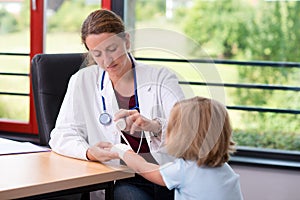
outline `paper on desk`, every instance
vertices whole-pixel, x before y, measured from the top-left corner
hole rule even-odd
[[[22,153],[41,152],[46,151],[50,151],[50,149],[49,148],[36,145],[29,142],[20,142],[2,138],[0,138],[0,155],[15,154]]]

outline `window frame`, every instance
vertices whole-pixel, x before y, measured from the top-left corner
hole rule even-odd
[[[35,54],[42,53],[44,45],[43,46],[44,36],[44,0],[38,1],[30,1],[30,43],[29,52],[30,62]],[[33,101],[32,86],[31,79],[29,85],[30,86],[29,97],[29,122],[10,121],[1,119],[0,122],[1,128],[1,132],[25,133],[30,134],[37,135],[38,131],[37,122],[35,114],[34,102]],[[30,79],[30,73],[29,76]]]

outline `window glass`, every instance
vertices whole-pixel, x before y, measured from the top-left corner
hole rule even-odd
[[[91,11],[101,8],[100,0],[74,0],[68,1],[56,0],[47,1],[46,18],[46,38],[45,53],[78,53],[86,51],[84,45],[82,45],[80,35],[80,31],[81,25],[83,21]]]
[[[1,120],[14,120],[28,122],[29,120],[29,77],[28,75],[30,66],[29,63],[30,39],[29,20],[29,1],[1,1],[0,4],[0,74],[0,116]]]
[[[242,146],[300,151],[300,105],[299,100],[300,70],[299,66],[300,58],[299,44],[300,40],[300,23],[299,19],[300,1],[229,0],[225,1],[179,0],[136,0],[134,1],[127,1],[124,19],[127,25],[127,30],[131,33],[132,43],[132,51],[136,57],[149,58],[198,59],[203,59],[210,62],[204,64],[169,62],[142,61],[154,64],[163,65],[176,72],[181,81],[212,83],[220,84],[219,90],[212,86],[182,85],[188,97],[196,95],[211,97],[223,101],[228,106],[234,130],[234,138],[238,145]],[[225,61],[240,61],[237,63],[217,63],[212,60]],[[286,66],[279,63],[289,63]]]

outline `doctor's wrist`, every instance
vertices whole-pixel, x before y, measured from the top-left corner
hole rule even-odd
[[[98,160],[92,155],[90,151],[91,151],[89,147],[86,152],[86,156],[87,160],[94,161]]]
[[[155,118],[154,120],[153,118],[154,126],[152,131],[151,131],[155,137],[157,137],[161,135],[162,131],[163,124],[160,118]]]

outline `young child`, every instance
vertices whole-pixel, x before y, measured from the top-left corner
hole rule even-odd
[[[232,131],[228,114],[226,108],[221,104],[214,100],[201,97],[195,97],[190,99],[184,100],[175,104],[171,112],[166,134],[166,149],[169,154],[175,157],[174,161],[161,166],[151,163],[146,162],[142,157],[130,150],[130,147],[123,144],[114,145],[110,150],[118,153],[119,157],[131,168],[136,172],[145,178],[159,185],[166,186],[170,189],[175,188],[175,200],[184,199],[211,200],[239,200],[243,199],[239,181],[239,175],[236,174],[227,163],[230,155],[234,150],[234,143],[231,137]]]

